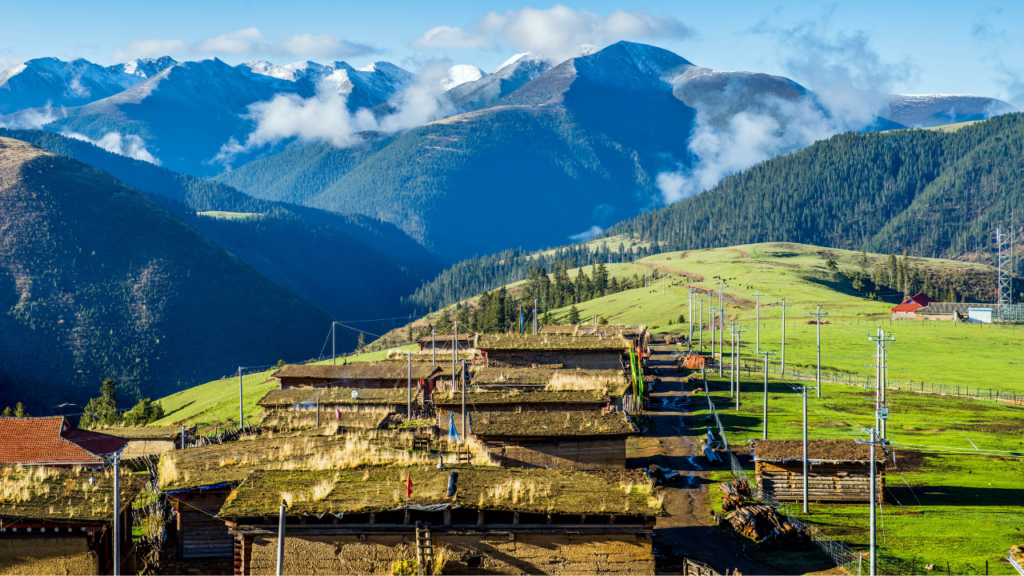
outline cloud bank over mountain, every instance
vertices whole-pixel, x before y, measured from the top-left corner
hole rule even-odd
[[[263,34],[257,27],[248,27],[193,41],[181,39],[138,39],[125,44],[114,51],[114,58],[119,60],[135,58],[154,57],[170,54],[181,57],[193,57],[235,55],[291,56],[310,56],[320,58],[340,58],[375,54],[379,50],[367,43],[353,42],[332,34],[301,34],[270,36]]]

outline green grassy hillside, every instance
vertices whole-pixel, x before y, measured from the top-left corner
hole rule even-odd
[[[873,375],[872,360],[874,345],[867,339],[880,327],[897,339],[890,349],[890,379],[1011,390],[1024,392],[1024,372],[1018,368],[1024,360],[1024,326],[958,325],[948,322],[889,321],[893,304],[866,299],[828,271],[823,253],[832,254],[840,271],[860,271],[860,253],[805,245],[770,243],[718,249],[665,253],[642,259],[634,272],[633,265],[609,265],[610,273],[621,278],[655,268],[667,274],[667,281],[658,280],[651,288],[630,290],[577,305],[581,318],[603,317],[612,323],[658,325],[657,331],[688,332],[688,324],[668,324],[682,314],[689,317],[687,289],[715,295],[711,305],[704,295],[704,320],[707,324],[709,307],[718,305],[717,286],[724,281],[727,322],[741,322],[744,355],[752,359],[756,329],[755,291],[766,294],[761,301],[761,347],[781,353],[782,311],[777,304],[787,298],[786,365],[810,367],[816,363],[816,326],[806,324],[819,304],[831,323],[822,327],[822,366],[854,374]],[[911,258],[913,266],[939,274],[995,277],[991,267],[950,260]],[[868,269],[886,256],[868,253]],[[564,319],[567,307],[554,312]],[[710,331],[704,331],[705,341],[710,339]]]

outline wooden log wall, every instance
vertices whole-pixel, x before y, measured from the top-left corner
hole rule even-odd
[[[810,501],[831,502],[868,502],[870,493],[869,467],[865,464],[849,463],[847,464],[832,464],[810,465],[808,475],[808,496]],[[757,487],[762,491],[771,494],[780,501],[800,501],[803,497],[803,470],[801,462],[788,462],[780,463],[756,462],[755,469]],[[885,466],[880,464],[877,468],[876,487],[878,497],[883,498],[884,478]]]
[[[223,520],[211,516],[181,502],[173,502],[178,516],[178,530],[179,558],[185,559],[204,558],[231,558],[234,554],[234,540]],[[214,514],[220,511],[229,493],[227,489],[217,490],[179,496],[195,506]]]

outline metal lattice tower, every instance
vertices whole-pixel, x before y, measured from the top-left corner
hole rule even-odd
[[[1011,285],[1013,233],[1005,234],[1001,232],[1001,228],[997,227],[995,234],[995,238],[998,256],[997,304],[1001,312],[1013,304],[1012,299],[1012,283]]]

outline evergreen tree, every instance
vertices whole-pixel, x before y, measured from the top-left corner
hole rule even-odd
[[[18,402],[15,407],[14,416],[20,418],[27,417],[29,416],[25,411],[23,404],[20,402]]]
[[[366,347],[365,333],[360,332],[358,336],[357,344],[356,349],[357,351],[361,351]]]
[[[123,423],[128,426],[144,426],[158,420],[164,416],[164,410],[159,402],[152,402],[150,398],[143,398],[130,410],[123,415]]]
[[[579,312],[577,308],[574,303],[570,309],[568,315],[567,320],[569,324],[579,324],[580,320]]]
[[[7,406],[3,412],[1,417],[12,417],[14,416],[14,412],[12,410],[10,406]]]
[[[80,427],[86,428],[104,425],[112,426],[121,423],[121,415],[119,411],[116,392],[116,384],[114,380],[108,378],[103,381],[100,390],[100,396],[89,400],[79,423]]]

